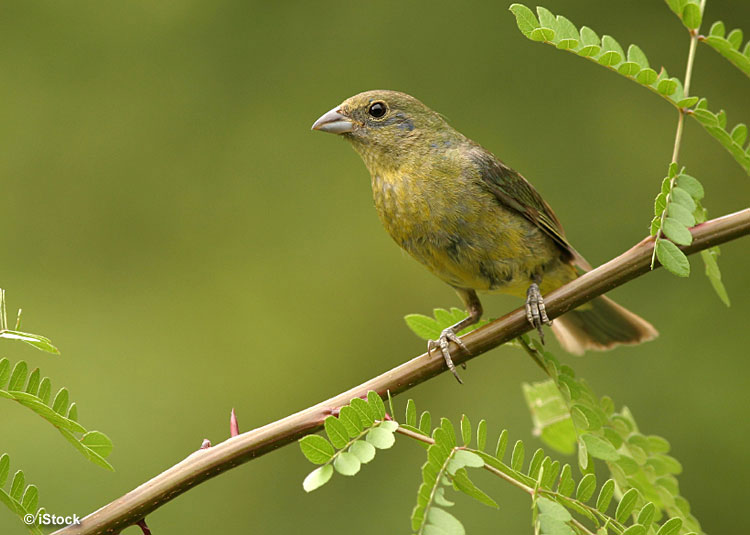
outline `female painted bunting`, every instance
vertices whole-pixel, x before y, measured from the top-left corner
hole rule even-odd
[[[312,129],[342,135],[361,156],[370,173],[376,209],[384,226],[397,243],[432,272],[455,289],[467,308],[468,317],[443,331],[437,342],[429,341],[428,350],[439,347],[448,367],[460,382],[449,352],[449,340],[466,349],[456,333],[480,320],[483,308],[475,292],[500,292],[525,297],[527,318],[543,337],[542,324],[549,324],[562,346],[571,353],[580,354],[586,349],[605,350],[620,344],[634,344],[653,339],[658,333],[650,323],[603,296],[565,314],[552,323],[547,316],[542,295],[576,278],[591,267],[566,239],[561,224],[550,207],[528,181],[489,152],[451,127],[444,118],[410,95],[390,90],[374,90],[355,95],[322,116],[313,124]]]

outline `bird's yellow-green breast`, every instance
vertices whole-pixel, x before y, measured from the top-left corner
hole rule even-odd
[[[530,218],[520,213],[518,208],[502,203],[487,176],[497,165],[494,173],[513,172],[487,151],[452,128],[444,118],[411,96],[393,91],[372,91],[353,96],[330,114],[339,113],[351,122],[344,134],[361,156],[370,172],[375,206],[384,226],[395,241],[437,276],[454,287],[524,295],[534,274],[539,276],[544,294],[576,277],[576,269],[570,264],[571,254]],[[538,212],[550,211],[553,227],[559,226],[551,211],[526,181],[517,174],[510,180],[499,179],[513,199],[516,193],[513,188],[530,189],[534,196],[528,209]],[[523,201],[530,191],[521,191],[519,197]],[[554,228],[562,241],[562,229]]]

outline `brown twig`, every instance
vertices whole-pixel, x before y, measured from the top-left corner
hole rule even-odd
[[[75,535],[113,534],[138,521],[184,492],[206,480],[320,429],[325,417],[351,400],[373,390],[384,396],[388,390],[393,396],[446,371],[445,361],[438,351],[431,355],[423,354],[362,384],[323,402],[277,421],[228,439],[210,448],[199,450],[147,482],[84,518],[80,525],[72,525],[57,531],[55,535]],[[550,318],[556,317],[588,301],[649,271],[654,238],[646,238],[625,253],[545,296],[546,309]],[[473,355],[468,355],[452,344],[451,351],[455,363],[459,364],[513,339],[530,330],[524,310],[520,308],[467,335],[462,339]],[[750,208],[706,222],[690,229],[693,236],[692,245],[680,247],[687,255],[750,234]]]

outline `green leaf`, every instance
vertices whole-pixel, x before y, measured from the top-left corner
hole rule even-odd
[[[36,395],[38,391],[40,379],[40,372],[39,368],[35,368],[29,376],[27,384],[25,391],[29,394]]]
[[[376,392],[372,391],[368,391],[367,396],[368,402],[371,408],[373,413],[376,420],[383,420],[385,417],[386,411],[384,403],[380,396]]]
[[[677,535],[681,528],[683,523],[681,519],[677,517],[674,517],[665,522],[660,528],[657,532],[657,535]]]
[[[58,392],[55,397],[52,405],[52,409],[59,414],[66,414],[68,406],[69,400],[69,394],[66,388],[62,387]]]
[[[649,528],[655,517],[656,509],[652,502],[648,502],[642,507],[637,516],[637,523],[643,525],[647,529]]]
[[[622,535],[646,535],[646,528],[639,524],[634,524],[629,527],[622,532]]]
[[[636,63],[627,61],[622,63],[618,66],[618,72],[623,75],[627,76],[632,77],[636,75],[641,71],[641,67]]]
[[[329,481],[334,471],[333,467],[329,464],[319,467],[312,471],[303,481],[303,489],[308,493],[320,487]]]
[[[532,31],[540,27],[539,22],[533,12],[527,7],[521,4],[512,4],[508,9],[514,14],[519,29],[526,37],[530,37]]]
[[[378,426],[379,427],[386,430],[387,431],[393,433],[399,428],[399,424],[395,421],[391,420],[386,420],[379,423]]]
[[[445,487],[439,487],[435,489],[434,498],[434,503],[442,507],[450,507],[456,504],[445,498]]]
[[[554,380],[550,380],[534,383],[524,383],[522,386],[527,405],[531,413],[534,426],[534,433],[539,434],[545,443],[561,453],[570,454],[575,452],[576,434],[565,399],[562,396]]]
[[[465,535],[465,530],[461,523],[454,516],[440,508],[432,506],[427,513],[427,520],[428,524],[423,532],[426,535]],[[430,526],[434,526],[440,530],[429,530]]]
[[[666,201],[667,193],[662,192],[655,198],[654,205],[654,216],[660,217],[666,207]]]
[[[688,3],[684,8],[682,12],[682,18],[683,22],[687,28],[692,29],[696,29],[700,27],[702,20],[702,16],[701,11],[699,6],[693,3]]]
[[[416,408],[415,403],[413,399],[408,399],[406,406],[405,419],[407,425],[416,426]]]
[[[576,487],[573,479],[571,474],[572,470],[569,464],[565,464],[562,469],[558,486],[558,492],[564,496],[570,496]]]
[[[508,441],[508,435],[507,430],[503,429],[501,433],[498,438],[497,445],[496,444],[495,458],[502,459],[506,450],[507,445]]]
[[[726,39],[729,43],[732,48],[736,50],[741,46],[743,39],[743,31],[738,28],[731,31],[726,37]]]
[[[664,78],[657,83],[657,91],[661,94],[667,96],[672,95],[676,91],[678,87],[678,83],[676,79],[672,78]]]
[[[663,267],[675,275],[682,277],[687,277],[690,273],[690,264],[685,254],[674,244],[667,240],[663,239],[656,242],[656,256]]]
[[[424,411],[420,416],[420,420],[419,429],[424,433],[428,435],[432,432],[431,420],[431,416],[428,411]]]
[[[745,124],[740,123],[735,126],[731,132],[731,136],[733,141],[737,144],[741,146],[746,142],[748,130]]]
[[[50,399],[51,391],[51,382],[49,378],[45,377],[40,384],[39,390],[37,395],[43,404],[48,404]],[[1,380],[0,384],[2,384]]]
[[[613,479],[609,479],[602,486],[598,497],[596,503],[596,508],[602,512],[606,512],[609,505],[614,494],[615,483]]]
[[[454,488],[464,493],[482,503],[491,507],[499,508],[498,504],[484,492],[478,488],[476,486],[470,479],[465,468],[461,468],[455,472],[452,479]]]
[[[410,314],[403,317],[408,327],[419,337],[425,340],[437,340],[442,332],[436,320],[430,317],[420,314]]]
[[[357,457],[361,463],[365,464],[369,462],[375,457],[376,451],[373,445],[368,442],[362,440],[358,440],[353,443],[349,449],[349,451]]]
[[[557,479],[560,472],[560,463],[558,460],[552,461],[550,457],[545,457],[545,458],[542,464],[542,469],[541,486],[547,489],[551,489]]]
[[[299,440],[299,444],[302,452],[309,461],[315,464],[323,464],[329,461],[333,456],[335,452],[334,448],[326,439],[318,435],[311,434],[306,436]]]
[[[22,391],[26,378],[28,369],[25,361],[19,361],[13,368],[10,376],[10,380],[8,386],[8,391]]]
[[[77,421],[78,417],[78,414],[77,405],[74,401],[70,406],[68,410],[67,418],[73,421]]]
[[[352,476],[360,471],[361,465],[359,458],[354,454],[350,452],[340,452],[334,460],[333,465],[334,469],[341,474],[347,476]]]
[[[0,457],[0,488],[4,486],[8,476],[10,463],[8,454],[3,453]]]
[[[482,419],[479,423],[477,429],[477,442],[478,446],[477,446],[479,450],[484,450],[486,445],[487,433],[487,424],[486,420]]]
[[[676,185],[690,195],[696,201],[703,199],[704,195],[704,189],[702,185],[698,180],[691,176],[683,173],[676,177]]]
[[[520,471],[523,465],[525,449],[524,443],[520,439],[515,444],[512,452],[511,459],[511,465],[512,469],[516,471]]]
[[[567,524],[572,520],[572,517],[566,508],[556,502],[544,497],[537,498],[536,504],[539,510],[538,521],[539,521],[542,535],[572,535],[576,532]]]
[[[627,58],[628,62],[632,62],[638,64],[640,68],[649,68],[650,66],[647,58],[643,51],[636,45],[631,44],[628,49],[627,54]]]
[[[685,225],[678,220],[672,217],[666,217],[662,226],[662,232],[671,240],[675,243],[681,245],[690,245],[692,242],[692,235]]]
[[[113,449],[113,445],[111,439],[106,435],[99,431],[90,431],[85,433],[81,439],[81,443],[99,455],[104,458],[108,457]]]
[[[577,488],[576,495],[577,500],[585,503],[590,499],[594,492],[596,488],[596,477],[593,473],[589,473],[584,476],[580,481]]]
[[[690,108],[694,106],[699,100],[699,97],[695,96],[691,97],[686,97],[677,101],[677,106],[681,108]]]
[[[19,470],[14,474],[14,476],[11,483],[10,492],[11,497],[15,499],[16,501],[20,501],[23,491],[25,487],[25,477],[23,471]]]
[[[593,457],[607,461],[614,461],[618,459],[619,455],[611,443],[600,437],[589,433],[583,433],[580,437],[586,445],[588,453]]]
[[[21,501],[24,508],[28,511],[35,511],[37,507],[38,503],[38,488],[33,484],[27,486],[25,490]]]
[[[538,480],[539,472],[541,468],[542,462],[544,458],[544,451],[539,447],[534,453],[529,463],[529,468],[527,473],[529,477],[535,480]]]
[[[554,30],[547,28],[537,28],[531,32],[529,38],[534,41],[541,42],[553,42],[555,35]]]
[[[376,448],[381,449],[388,449],[394,444],[395,440],[394,434],[380,427],[375,427],[368,432],[365,439]]]
[[[666,1],[670,8],[676,15],[681,16],[683,12],[684,7],[689,0],[666,0]]]
[[[0,338],[15,339],[23,341],[43,351],[54,354],[60,354],[59,350],[53,345],[50,340],[43,336],[29,333],[6,329],[1,331],[0,332]]]
[[[723,38],[725,35],[725,24],[721,21],[715,21],[712,25],[708,34],[712,37],[718,37]]]
[[[0,390],[6,385],[10,376],[10,364],[7,358],[2,358],[0,361]]]
[[[474,467],[476,468],[485,466],[484,460],[478,455],[472,452],[467,450],[460,449],[455,451],[452,458],[458,464],[462,467],[465,466]]]
[[[464,414],[461,418],[460,425],[463,444],[464,446],[468,446],[470,444],[472,436],[472,430],[470,421],[468,417]]]
[[[447,418],[441,418],[440,426],[445,432],[446,443],[450,449],[456,446],[455,431],[452,422]]]
[[[557,23],[554,15],[550,11],[543,7],[539,6],[537,8],[538,19],[542,27],[551,29],[556,30]]]
[[[705,265],[705,272],[715,291],[719,297],[726,306],[730,306],[730,300],[726,289],[722,281],[720,269],[718,265],[717,258],[719,254],[719,247],[713,247],[700,252]]]
[[[621,498],[616,510],[615,516],[618,521],[624,524],[633,511],[637,502],[639,495],[638,491],[634,488],[630,488]]]
[[[655,435],[651,435],[647,437],[649,446],[649,450],[653,453],[667,453],[670,449],[670,445],[668,441],[662,437]]]
[[[619,43],[612,37],[608,35],[604,35],[602,38],[602,48],[600,57],[598,58],[598,62],[603,65],[610,66],[617,65],[622,62],[625,57],[625,53]]]
[[[358,416],[364,427],[369,427],[373,425],[375,420],[375,415],[371,407],[368,402],[360,398],[354,398],[350,403],[351,407],[356,411]]]
[[[571,412],[571,416],[573,417],[574,421],[579,428],[591,430],[598,430],[602,425],[600,418],[594,410],[583,404],[577,403],[572,405]]]
[[[686,208],[679,204],[671,202],[667,210],[668,217],[677,221],[685,227],[691,227],[695,225],[695,219],[692,213],[687,210]],[[666,235],[666,229],[665,232]]]
[[[556,38],[558,39],[557,48],[562,49],[576,49],[579,45],[580,35],[575,25],[565,17],[558,15],[556,18]]]
[[[587,57],[593,57],[598,55],[601,49],[600,43],[601,43],[600,39],[596,33],[590,27],[583,26],[580,31],[582,47],[577,52],[580,56]]]
[[[332,415],[328,415],[324,421],[324,428],[329,440],[336,449],[341,449],[348,443],[349,437],[346,427],[339,419]]]
[[[364,428],[356,410],[350,406],[347,405],[342,407],[339,412],[339,421],[345,426],[349,438],[356,438]]]
[[[636,75],[636,79],[640,84],[648,86],[652,85],[658,78],[658,75],[656,71],[650,68],[644,68]]]

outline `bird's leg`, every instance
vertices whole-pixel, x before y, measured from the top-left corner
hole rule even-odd
[[[467,309],[469,316],[455,324],[443,330],[437,341],[429,340],[427,350],[430,355],[433,349],[438,347],[448,367],[460,384],[462,381],[456,370],[450,354],[449,345],[450,341],[454,342],[465,351],[470,354],[470,352],[466,346],[457,335],[457,333],[469,326],[479,322],[483,312],[482,306],[474,290],[456,288],[457,293],[461,298]]]
[[[527,318],[532,327],[536,328],[540,336],[543,345],[545,341],[542,325],[551,325],[552,321],[548,318],[543,300],[538,283],[541,282],[541,276],[537,273],[532,278],[532,282],[527,291],[527,296],[525,308]]]

